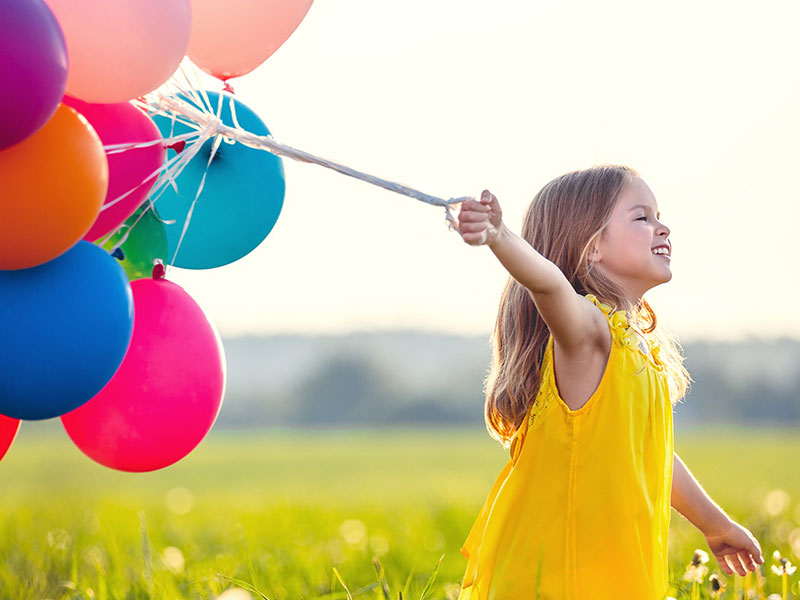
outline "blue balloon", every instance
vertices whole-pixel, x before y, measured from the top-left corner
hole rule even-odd
[[[171,186],[155,201],[159,214],[163,220],[176,222],[166,225],[168,245],[168,262],[176,266],[189,269],[209,269],[229,264],[248,254],[263,241],[275,225],[282,207],[285,190],[284,170],[280,157],[239,144],[221,143],[208,170],[202,191],[197,201],[184,237],[178,246],[187,216],[206,169],[213,142],[212,137],[186,166],[176,180],[178,193]],[[253,111],[239,101],[234,99],[237,122],[242,128],[257,135],[270,135],[269,130]],[[164,116],[153,116],[164,138],[194,131],[187,126]],[[220,117],[225,125],[234,126],[230,110],[230,97],[224,97]],[[208,91],[211,108],[216,112],[219,94]]]
[[[0,272],[0,413],[13,418],[36,420],[56,417],[71,411],[90,400],[109,382],[121,364],[130,343],[133,326],[133,298],[129,283],[123,270],[105,250],[86,241],[81,241],[71,249],[53,260],[33,268]]]

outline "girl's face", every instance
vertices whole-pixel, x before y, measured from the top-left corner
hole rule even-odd
[[[671,245],[668,239],[671,230],[659,221],[660,213],[653,193],[642,179],[634,178],[621,192],[609,223],[603,231],[590,258],[594,263],[593,268],[600,269],[604,274],[624,288],[630,301],[635,302],[648,290],[671,279],[672,275],[670,267]]]

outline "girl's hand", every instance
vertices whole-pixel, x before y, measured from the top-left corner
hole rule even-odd
[[[458,225],[457,229],[466,243],[472,245],[491,245],[496,241],[502,226],[502,214],[497,198],[487,190],[483,190],[480,201],[472,199],[464,201],[461,205],[458,217]]]
[[[737,523],[731,520],[727,526],[718,532],[709,533],[706,538],[709,547],[724,573],[732,576],[733,570],[729,567],[728,562],[732,565],[734,570],[741,576],[745,576],[746,571],[755,571],[758,564],[762,564],[764,561],[760,545],[751,532]]]

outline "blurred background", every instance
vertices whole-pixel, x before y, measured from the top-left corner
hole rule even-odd
[[[483,427],[483,380],[492,357],[489,336],[460,336],[419,331],[384,331],[322,336],[289,335],[227,338],[224,342],[229,363],[227,397],[217,427],[290,426],[399,425]],[[733,424],[784,427],[800,425],[800,340],[789,338],[761,339],[754,337],[738,341],[693,342],[685,344],[686,364],[694,380],[690,393],[674,412],[676,429],[718,424]]]

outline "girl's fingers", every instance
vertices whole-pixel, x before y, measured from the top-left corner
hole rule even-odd
[[[497,200],[488,190],[484,190],[479,199],[469,198],[462,203],[458,217],[458,230],[465,242],[471,245],[481,245],[486,243],[489,237],[489,217],[493,210],[492,203],[496,205]]]
[[[735,570],[740,576],[745,576],[747,571],[745,564],[740,558],[739,554],[734,553],[727,556],[732,566]]]
[[[480,201],[473,199],[466,199],[461,205],[461,212],[470,211],[489,212],[489,207],[485,204]]]
[[[747,571],[755,571],[757,567],[754,559],[750,552],[743,550],[738,553],[741,561]]]
[[[463,233],[462,236],[465,242],[471,245],[478,245],[483,244],[486,240],[486,231],[478,233]]]
[[[724,565],[723,571],[724,570],[726,574],[731,575],[738,571],[741,567],[738,563],[738,558],[735,557],[735,555],[723,555],[722,560],[719,564]]]
[[[720,560],[720,558],[717,559],[722,571],[727,575],[732,575],[733,571],[729,565],[725,557],[723,556]]]
[[[492,193],[487,190],[484,190],[481,195],[480,199],[481,203],[485,206],[495,203],[497,203],[497,199]]]
[[[467,211],[459,214],[458,219],[461,222],[485,222],[487,219],[487,213],[483,212]]]
[[[465,222],[460,223],[459,227],[459,231],[463,233],[478,233],[487,229],[487,225],[485,221],[483,222],[472,223],[468,222],[464,223]]]
[[[753,558],[760,564],[764,562],[762,551],[760,545],[756,539],[751,534],[750,536],[751,546],[749,551]]]

